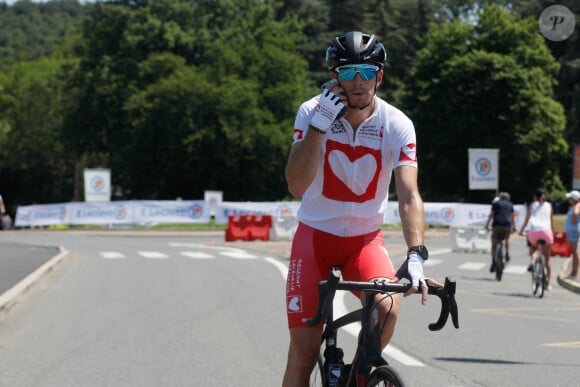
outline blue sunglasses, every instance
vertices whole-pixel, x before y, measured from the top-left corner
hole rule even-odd
[[[338,73],[338,77],[342,80],[350,81],[354,79],[357,73],[359,73],[362,79],[366,81],[370,80],[376,77],[379,70],[379,66],[369,65],[347,65],[336,68],[336,72]]]

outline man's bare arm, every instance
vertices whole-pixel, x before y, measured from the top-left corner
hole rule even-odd
[[[312,182],[316,174],[318,166],[321,148],[324,134],[312,129],[311,127],[303,141],[295,143],[292,147],[289,156],[286,168],[285,174],[289,192],[295,197],[301,197]]]
[[[418,185],[417,180],[418,172],[417,168],[410,166],[402,166],[395,169],[394,173],[399,210],[404,237],[408,247],[424,244],[424,230],[425,226],[424,215],[424,204],[418,189]]]

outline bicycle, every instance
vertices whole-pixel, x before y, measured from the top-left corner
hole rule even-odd
[[[386,386],[401,387],[405,385],[404,381],[396,371],[381,354],[381,347],[380,338],[382,327],[379,323],[378,312],[375,302],[375,293],[382,293],[391,298],[393,293],[403,293],[410,289],[411,284],[391,283],[384,281],[363,282],[345,281],[341,280],[339,270],[335,269],[330,272],[327,280],[319,282],[318,288],[319,298],[317,311],[315,316],[307,321],[308,326],[315,326],[321,322],[325,323],[322,335],[321,350],[310,385],[328,387],[361,387]],[[457,304],[455,298],[456,282],[446,277],[443,289],[428,284],[428,292],[439,297],[441,301],[441,311],[437,321],[428,325],[430,331],[438,331],[444,327],[450,315],[455,328],[459,328]],[[337,346],[337,333],[339,328],[355,322],[361,322],[361,329],[359,335],[357,348],[351,364],[344,365],[342,349]],[[333,312],[333,300],[337,290],[346,291],[365,291],[366,304],[361,308],[334,319]]]
[[[499,242],[496,247],[496,250],[494,258],[495,274],[497,282],[502,280],[503,270],[507,261],[507,255],[506,236],[501,231],[498,235]]]
[[[547,269],[544,255],[543,254],[543,247],[546,242],[543,240],[538,240],[538,245],[537,254],[532,266],[532,294],[538,298],[542,298],[547,287],[547,283],[548,279],[547,274]]]

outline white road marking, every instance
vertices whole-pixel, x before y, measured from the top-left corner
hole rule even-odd
[[[280,272],[285,281],[287,277],[287,266],[278,260],[275,259],[271,257],[266,257],[263,259],[268,262],[275,266]]]
[[[442,261],[444,260],[436,259],[429,258],[426,262],[425,260],[424,266],[425,266],[429,267],[438,265],[444,262]]]
[[[527,266],[523,265],[513,265],[507,264],[509,265],[504,268],[504,273],[517,274],[523,274],[527,273]]]
[[[451,252],[454,250],[450,249],[440,249],[438,250],[430,251],[429,254],[430,257],[437,255],[453,253]]]
[[[486,264],[488,263],[474,262],[466,262],[458,266],[458,269],[464,270],[468,270],[475,271],[480,270],[488,265]]]
[[[247,253],[249,252],[244,251],[223,251],[219,254],[236,259],[255,259],[258,257],[255,255]]]
[[[126,256],[124,254],[117,252],[104,251],[99,253],[103,258],[108,259],[119,259],[126,258]]]
[[[169,256],[163,253],[154,251],[142,251],[138,252],[138,254],[146,258],[157,259],[164,259],[169,258]]]
[[[214,258],[216,257],[212,255],[207,253],[201,252],[196,252],[184,251],[186,252],[181,252],[180,254],[187,257],[195,259],[209,259]]]
[[[173,242],[168,244],[173,247],[182,247],[193,248],[203,250],[212,250],[229,257],[241,259],[256,258],[258,257],[250,254],[245,250],[231,247],[217,246],[204,244],[188,243]]]

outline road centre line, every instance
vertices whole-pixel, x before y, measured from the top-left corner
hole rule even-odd
[[[567,342],[547,343],[541,345],[543,346],[550,347],[569,348],[580,348],[580,341],[576,341],[574,342]]]

